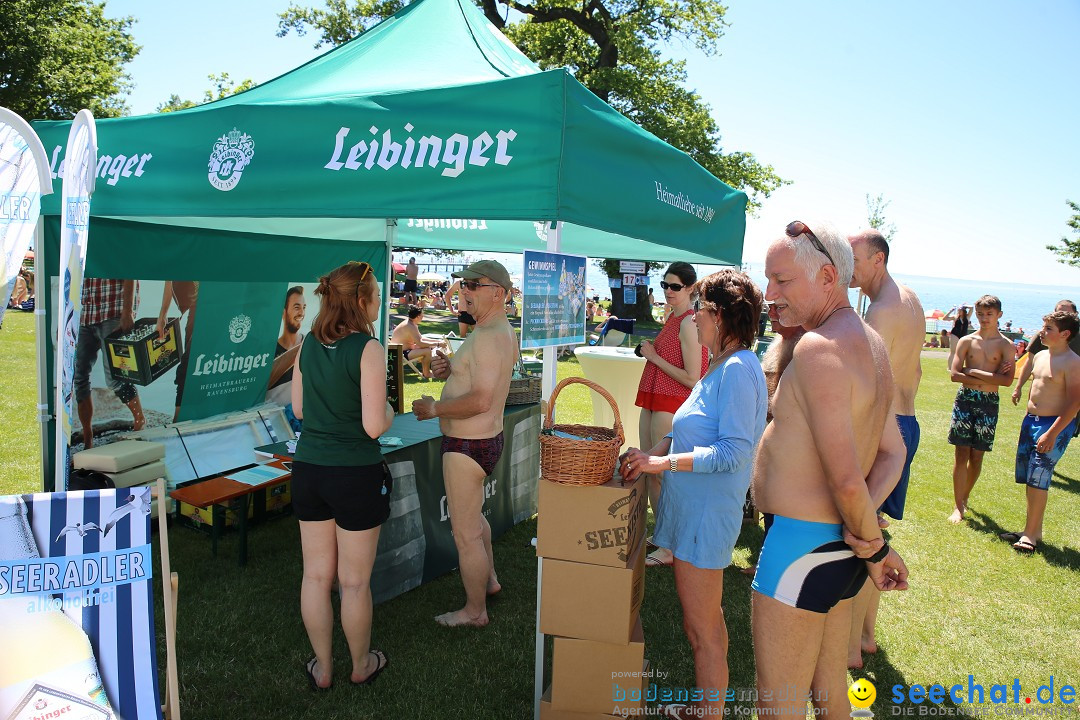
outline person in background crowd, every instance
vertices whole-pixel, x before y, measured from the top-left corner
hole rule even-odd
[[[408,317],[396,326],[391,334],[390,341],[401,345],[403,354],[406,359],[414,360],[419,359],[421,363],[423,377],[429,380],[432,376],[430,369],[433,350],[439,345],[425,342],[419,329],[419,324],[423,321],[424,313],[422,308],[410,307],[408,311]]]
[[[1070,343],[1080,332],[1080,322],[1075,312],[1058,310],[1044,317],[1044,326],[1039,335],[1047,350],[1037,354],[1024,372],[1012,397],[1014,405],[1019,401],[1019,392],[1029,373],[1034,377],[1028,400],[1027,413],[1022,423],[1016,456],[1015,481],[1026,486],[1026,522],[1023,532],[1001,534],[1018,552],[1030,554],[1036,550],[1043,537],[1043,523],[1050,485],[1056,464],[1063,455],[1080,422],[1080,357],[1070,348]]]
[[[953,358],[960,340],[970,333],[970,320],[968,314],[967,306],[961,306],[958,311],[956,319],[950,332],[948,367],[951,367]]]
[[[435,621],[446,626],[486,626],[489,620],[485,598],[502,590],[495,571],[491,542],[491,528],[483,513],[484,481],[492,473],[502,454],[503,444],[503,416],[513,367],[517,357],[517,339],[504,311],[505,298],[513,286],[507,270],[497,261],[481,260],[452,275],[460,279],[462,307],[476,318],[476,327],[449,361],[441,352],[432,362],[432,372],[437,379],[447,380],[439,401],[426,394],[412,404],[418,421],[439,417],[442,433],[442,464],[448,509],[466,597],[464,608],[437,616]]]
[[[404,300],[406,304],[417,304],[417,296],[419,267],[416,261],[415,257],[411,257],[406,267],[405,273],[406,279],[404,282]]]
[[[948,519],[950,523],[959,524],[963,520],[970,494],[980,475],[984,454],[992,450],[998,421],[999,401],[999,387],[1012,385],[1014,375],[1014,354],[1012,343],[999,332],[997,323],[1002,314],[1000,299],[991,295],[983,295],[974,306],[980,326],[979,331],[960,340],[950,364],[950,375],[953,382],[962,383],[955,398],[948,440],[955,448],[953,476],[954,496],[954,508]]]
[[[340,594],[341,622],[351,657],[351,683],[363,685],[372,683],[389,663],[385,653],[370,648],[372,617],[371,578],[381,525],[389,518],[392,481],[377,440],[391,425],[395,412],[387,401],[384,347],[373,337],[373,323],[381,309],[379,291],[371,266],[365,262],[349,262],[321,277],[315,294],[321,298],[320,310],[295,359],[292,392],[293,413],[305,423],[296,447],[292,471],[292,504],[300,526],[303,566],[301,613],[314,654],[304,668],[314,690],[330,688],[333,681],[333,613],[331,590],[336,577]]]
[[[805,715],[808,689],[813,695],[814,713],[837,719],[849,715],[845,659],[851,619],[851,602],[868,573],[880,590],[906,589],[907,570],[901,558],[882,538],[875,511],[898,481],[907,451],[891,412],[893,381],[885,344],[851,307],[847,295],[853,267],[852,248],[845,238],[825,223],[812,227],[798,220],[786,226],[785,236],[773,242],[766,254],[767,299],[773,301],[781,323],[805,329],[780,380],[772,407],[774,418],[763,434],[754,465],[754,498],[769,528],[752,585],[752,628],[757,676],[758,715],[801,717]]]
[[[138,304],[138,281],[89,278],[85,278],[82,287],[82,310],[74,364],[74,396],[82,429],[84,449],[92,448],[94,439],[93,422],[94,407],[91,392],[90,375],[107,338],[118,329],[127,332],[133,328]],[[106,371],[106,383],[118,399],[126,405],[133,415],[132,430],[139,431],[145,426],[145,417],[137,391],[132,383],[115,379],[110,372]]]
[[[765,377],[752,350],[762,305],[762,293],[746,274],[727,268],[702,279],[693,288],[698,297],[693,318],[700,343],[712,356],[704,374],[674,415],[671,433],[646,451],[631,447],[621,459],[621,475],[630,482],[643,473],[664,477],[656,523],[656,544],[672,551],[676,586],[684,616],[684,628],[693,651],[697,688],[726,688],[728,684],[728,634],[722,606],[724,568],[728,566],[741,528],[743,501],[749,486],[753,457],[765,424],[768,404]],[[718,697],[707,697],[694,708],[668,705],[668,716],[690,716],[694,711],[723,714],[724,698],[721,692]]]
[[[31,297],[30,289],[29,274],[25,268],[20,268],[16,276],[13,290],[8,303],[8,308],[18,308]]]
[[[691,308],[691,289],[697,279],[696,269],[686,262],[674,262],[667,269],[660,287],[664,290],[666,301],[672,308],[654,342],[641,341],[641,354],[647,361],[640,380],[635,404],[641,408],[639,423],[639,438],[641,447],[653,448],[670,432],[674,415],[704,373],[708,360],[708,349],[701,344]],[[646,557],[646,564],[654,566],[671,566],[674,557],[668,548],[658,547]],[[660,475],[648,474],[647,480],[649,500],[655,515],[662,489]]]
[[[879,525],[886,528],[889,523],[882,517],[883,513],[896,520],[903,519],[911,467],[920,439],[920,427],[915,415],[915,400],[922,374],[920,360],[925,331],[925,316],[920,300],[911,289],[896,282],[888,272],[889,244],[878,230],[868,230],[849,237],[854,263],[850,287],[861,289],[871,301],[865,313],[865,322],[879,334],[885,344],[893,375],[892,411],[906,447],[905,463],[898,483],[878,510]],[[862,668],[862,652],[873,653],[877,651],[875,632],[880,593],[868,578],[853,603],[851,632],[848,651],[848,668]]]

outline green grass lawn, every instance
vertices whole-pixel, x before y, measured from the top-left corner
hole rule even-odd
[[[512,718],[531,718],[535,609],[535,518],[518,526],[495,543],[496,562],[505,590],[489,606],[493,624],[482,631],[441,629],[430,618],[460,605],[464,596],[455,572],[375,608],[374,645],[388,652],[392,665],[371,688],[352,688],[339,664],[334,690],[316,695],[309,691],[301,666],[310,654],[298,609],[300,557],[297,521],[289,517],[252,528],[248,567],[235,566],[235,537],[227,534],[217,557],[211,556],[208,537],[175,524],[170,533],[173,568],[180,574],[178,650],[181,706],[185,718]],[[1003,404],[995,451],[986,456],[982,478],[972,494],[970,519],[962,526],[950,526],[952,450],[946,439],[955,386],[947,380],[944,355],[927,359],[917,405],[923,440],[914,464],[905,519],[890,528],[892,541],[911,569],[911,590],[883,596],[878,632],[879,653],[869,656],[865,673],[877,686],[876,716],[890,714],[891,685],[967,684],[967,675],[986,688],[1019,679],[1026,694],[1055,678],[1055,690],[1080,683],[1080,549],[1080,445],[1065,455],[1050,493],[1043,551],[1030,557],[1019,556],[996,533],[1021,528],[1024,516],[1023,489],[1012,481],[1012,462],[1022,409]],[[0,334],[0,418],[5,426],[0,492],[25,492],[35,489],[37,454],[31,315],[8,315]],[[670,569],[651,569],[647,574],[643,619],[647,655],[654,668],[667,674],[664,686],[692,686],[693,666]],[[750,688],[754,682],[749,620],[750,580],[733,566],[725,573],[725,614],[730,633],[731,687]],[[592,417],[588,392],[571,390],[559,396],[557,419],[573,422]],[[745,566],[760,548],[761,527],[746,527],[735,551],[735,566]],[[424,392],[436,395],[442,384],[411,378],[406,385],[408,402]],[[559,362],[559,377],[581,373],[573,359]],[[346,664],[347,652],[339,630],[335,658]]]

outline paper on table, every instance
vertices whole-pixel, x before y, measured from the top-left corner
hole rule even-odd
[[[403,442],[401,438],[397,437],[387,436],[382,436],[378,439],[381,446],[385,446],[394,447],[403,446]]]
[[[257,466],[240,471],[224,476],[229,479],[246,484],[254,486],[262,484],[289,474],[288,471],[269,466]]]

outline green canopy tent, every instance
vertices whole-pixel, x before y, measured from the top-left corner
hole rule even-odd
[[[174,113],[98,120],[98,185],[92,200],[87,276],[171,280],[283,281],[316,276],[346,259],[367,260],[389,277],[390,249],[395,246],[516,252],[526,249],[555,250],[596,257],[737,264],[741,261],[746,197],[714,178],[687,155],[647,133],[591,93],[564,70],[542,71],[519,51],[467,0],[418,0],[354,40],[260,86],[216,102]],[[54,178],[61,173],[69,122],[34,122],[49,157]],[[44,197],[46,267],[56,267],[59,230],[59,197]],[[42,378],[53,377],[51,357]]]

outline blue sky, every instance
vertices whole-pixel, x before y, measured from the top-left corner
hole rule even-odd
[[[689,83],[711,105],[726,150],[749,150],[793,183],[775,192],[748,223],[744,259],[761,262],[767,245],[791,219],[829,219],[845,230],[866,224],[865,194],[883,195],[890,203],[885,216],[898,227],[890,265],[898,273],[1057,285],[1080,285],[1080,271],[1060,264],[1044,246],[1067,234],[1068,199],[1080,202],[1080,99],[1075,89],[1080,69],[1075,40],[1080,31],[1080,4],[1074,0],[1038,0],[1032,3],[962,0],[892,3],[846,0],[741,0],[730,4],[719,56],[710,57],[675,44],[669,55],[687,60]],[[134,114],[150,112],[172,94],[200,100],[211,73],[228,72],[233,79],[269,80],[327,50],[315,50],[313,36],[276,38],[277,14],[288,8],[289,0],[191,0],[185,3],[108,0],[107,14],[135,16],[133,34],[144,49],[128,67],[137,85],[129,101]]]

